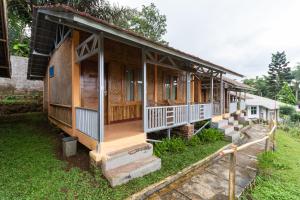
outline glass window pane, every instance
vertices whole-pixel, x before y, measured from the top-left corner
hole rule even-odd
[[[137,84],[138,88],[138,95],[137,100],[140,100],[138,101],[142,100],[143,88],[143,83],[142,70],[138,70],[138,80]]]
[[[165,99],[170,99],[171,91],[171,77],[170,76],[166,76],[165,85]]]
[[[134,99],[134,75],[133,70],[126,70],[126,87],[127,97],[127,101],[133,101]]]
[[[176,100],[177,98],[177,94],[178,82],[178,78],[175,76],[174,75],[172,82],[172,100]]]

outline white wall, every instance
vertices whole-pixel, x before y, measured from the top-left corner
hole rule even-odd
[[[251,114],[251,107],[253,107],[249,105],[247,105],[247,114],[248,118],[252,119],[256,118],[257,120],[259,117],[259,113],[260,111],[259,106],[254,106],[252,106],[258,108],[257,109],[257,113],[255,114]]]

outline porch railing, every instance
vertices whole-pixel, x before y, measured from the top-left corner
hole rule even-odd
[[[179,105],[175,106],[169,106],[151,107],[147,107],[146,110],[147,119],[145,119],[146,121],[146,132],[156,131],[168,128],[170,128],[186,124],[188,123],[188,106],[186,105]]]
[[[191,105],[190,106],[190,122],[194,122],[211,118],[212,116],[212,104],[193,104]]]
[[[77,107],[76,110],[76,129],[89,136],[95,139],[98,139],[98,114],[96,110],[95,110],[84,108]]]
[[[229,113],[233,113],[237,111],[237,102],[231,102],[229,105]]]
[[[213,106],[213,115],[220,115],[221,113],[221,107],[220,103],[214,103]]]
[[[240,110],[245,110],[246,109],[246,105],[244,100],[241,100],[240,103]]]

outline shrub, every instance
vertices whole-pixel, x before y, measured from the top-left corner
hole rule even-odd
[[[296,111],[294,107],[293,106],[289,106],[285,105],[286,106],[280,106],[280,113],[281,117],[283,115],[291,115],[295,113]]]
[[[217,129],[211,128],[209,129],[205,129],[200,133],[198,135],[199,139],[203,142],[207,142],[208,143],[218,141],[223,139],[224,137],[223,133]]]
[[[187,145],[190,146],[196,146],[202,143],[199,137],[197,136],[193,136],[191,139],[187,140]]]
[[[186,149],[186,145],[184,140],[178,137],[179,138],[163,139],[162,142],[156,143],[155,146],[154,151],[155,155],[159,156],[159,157],[163,154],[168,153],[166,152],[178,153],[184,151]]]
[[[300,114],[298,113],[293,113],[291,116],[291,121],[294,122],[300,122]]]

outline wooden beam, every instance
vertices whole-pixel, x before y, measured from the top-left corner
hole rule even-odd
[[[76,61],[76,47],[78,46],[79,42],[79,32],[77,31],[73,31],[72,38],[72,45],[71,49],[72,53],[72,67],[71,65],[72,71],[71,69],[72,75],[72,133],[75,134],[76,128],[76,107],[82,106],[80,104],[80,66]]]
[[[154,65],[154,99],[155,105],[158,101],[158,66],[156,65]],[[155,58],[157,61],[157,54],[155,54]]]
[[[103,141],[104,143],[104,116],[105,118],[104,111],[105,113],[104,104],[105,94],[104,96],[105,87],[104,89],[105,84],[104,79],[105,81],[104,64],[104,35],[102,31],[98,37],[98,45],[99,49],[98,56],[98,77],[99,83],[98,106],[98,126],[99,138],[98,142],[101,144]],[[98,146],[98,153],[101,148],[102,147]]]

